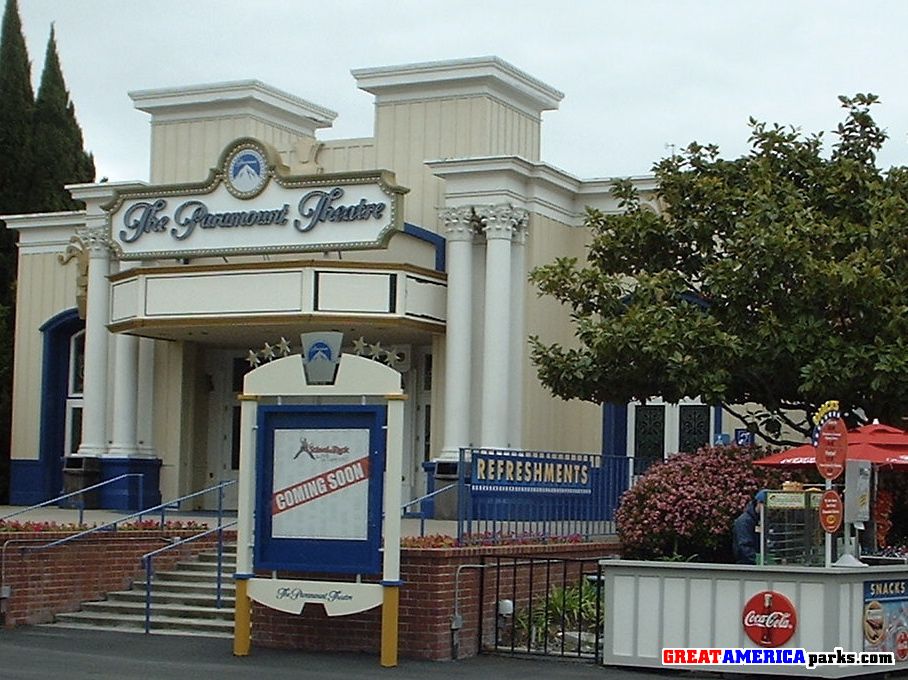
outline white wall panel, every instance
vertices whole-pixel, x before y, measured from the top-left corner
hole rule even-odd
[[[406,275],[406,314],[419,317],[423,317],[438,320],[445,320],[446,314],[446,287],[442,284]]]
[[[396,278],[396,274],[385,274],[316,272],[317,291],[316,309],[320,312],[392,313],[392,285]]]
[[[139,303],[139,281],[135,279],[116,283],[111,286],[111,322],[113,323],[138,316],[140,312]]]
[[[301,311],[302,277],[299,272],[263,272],[259,273],[230,273],[209,275],[148,277],[146,288],[146,305],[145,312],[147,316],[223,315],[243,313],[268,313]]]

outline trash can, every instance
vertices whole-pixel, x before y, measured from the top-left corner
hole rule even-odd
[[[459,465],[458,461],[448,462],[438,461],[435,466],[435,490],[438,491],[450,485],[455,484],[453,488],[440,493],[434,497],[434,518],[444,520],[458,520],[458,489],[456,485],[459,478],[458,469]]]
[[[100,462],[98,458],[73,456],[64,457],[63,478],[63,495],[70,493],[98,484],[100,480]],[[81,507],[87,509],[96,509],[100,507],[100,489],[95,489],[85,493],[72,496],[62,499],[58,505],[62,508],[77,509]]]

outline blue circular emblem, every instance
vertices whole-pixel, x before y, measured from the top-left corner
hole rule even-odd
[[[262,152],[254,146],[244,146],[235,150],[228,159],[226,166],[226,174],[227,186],[231,193],[240,198],[249,198],[258,194],[264,187],[267,181],[267,162]]]

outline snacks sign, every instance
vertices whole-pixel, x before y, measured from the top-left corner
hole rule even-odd
[[[908,661],[908,580],[904,579],[864,581],[864,605],[862,625],[865,651],[874,651],[893,652],[899,662]]]

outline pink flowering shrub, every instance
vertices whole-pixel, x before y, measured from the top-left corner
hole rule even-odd
[[[695,558],[701,561],[731,561],[732,524],[756,491],[762,488],[781,488],[781,481],[789,479],[803,480],[803,473],[752,465],[753,460],[767,455],[773,451],[763,447],[721,446],[702,448],[695,452],[677,455],[650,468],[635,485],[623,494],[616,515],[617,527],[624,557],[640,559]]]

